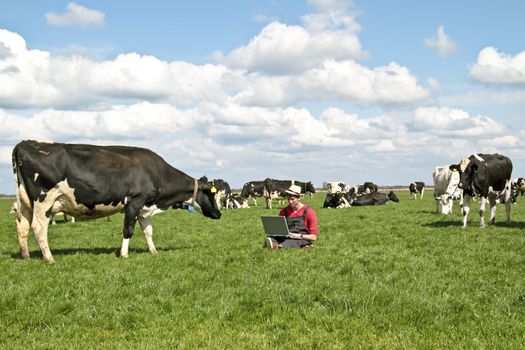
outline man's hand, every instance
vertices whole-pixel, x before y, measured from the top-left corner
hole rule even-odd
[[[302,239],[302,234],[296,233],[289,233],[288,236],[288,238],[295,239]]]

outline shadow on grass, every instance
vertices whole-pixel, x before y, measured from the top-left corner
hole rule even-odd
[[[427,227],[433,228],[456,227],[461,227],[463,221],[459,220],[448,220],[444,221],[439,221],[422,225],[422,226]],[[486,227],[494,226],[504,228],[510,228],[512,229],[517,228],[521,229],[525,228],[525,222],[512,222],[512,220],[510,224],[506,224],[503,220],[503,222],[496,222],[493,224],[486,224]],[[467,227],[479,227],[479,221],[467,222]]]
[[[423,225],[421,226],[433,228],[454,227],[460,227],[461,225],[461,221],[455,220],[448,220],[444,221],[440,221],[429,223]]]

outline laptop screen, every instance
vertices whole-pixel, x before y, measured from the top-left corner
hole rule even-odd
[[[287,224],[285,216],[261,216],[262,223],[266,234],[270,236],[287,236],[289,233]]]

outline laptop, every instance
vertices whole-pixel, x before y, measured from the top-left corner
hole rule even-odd
[[[269,236],[288,236],[289,232],[285,216],[261,216],[261,218],[265,232]]]

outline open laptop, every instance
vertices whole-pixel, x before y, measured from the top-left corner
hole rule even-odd
[[[269,236],[288,236],[289,232],[285,216],[261,216],[261,218],[265,232]]]

